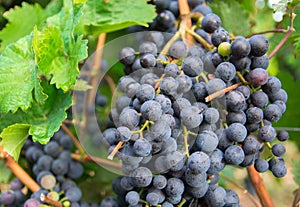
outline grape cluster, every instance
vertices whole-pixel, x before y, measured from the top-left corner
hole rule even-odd
[[[41,197],[46,196],[51,198],[52,200],[61,202],[64,207],[82,207],[99,206],[99,204],[89,204],[82,199],[82,190],[76,185],[76,180],[83,176],[84,172],[84,168],[82,164],[71,157],[73,142],[69,136],[62,131],[58,131],[47,145],[43,145],[28,139],[23,147],[23,155],[27,161],[32,170],[32,176],[41,187],[38,191],[31,194],[23,194],[27,191],[23,190],[24,184],[17,178],[13,179],[9,184],[10,189],[2,192],[0,199],[0,204],[6,207],[15,207],[19,206],[26,207],[39,207],[42,205],[48,206],[42,201]]]
[[[278,121],[286,109],[287,93],[282,89],[280,80],[273,76],[269,76],[267,71],[269,60],[266,54],[269,48],[269,41],[262,35],[255,35],[249,38],[240,36],[230,37],[229,32],[222,28],[222,21],[216,14],[212,13],[209,7],[201,3],[197,6],[190,6],[194,11],[203,14],[202,18],[193,23],[202,29],[196,29],[197,40],[200,35],[212,47],[208,48],[197,42],[190,49],[183,38],[174,41],[161,32],[153,31],[147,33],[137,34],[138,48],[126,47],[119,52],[119,60],[124,66],[125,76],[120,79],[118,86],[123,95],[118,98],[109,116],[114,126],[105,130],[103,134],[108,149],[109,159],[118,159],[122,161],[123,176],[118,177],[113,184],[113,188],[118,196],[116,200],[109,199],[111,206],[188,206],[197,202],[205,202],[211,207],[228,206],[240,206],[238,194],[233,191],[217,185],[220,173],[227,164],[245,168],[253,165],[258,172],[271,171],[275,177],[283,177],[287,172],[284,160],[285,147],[281,142],[288,140],[288,134],[285,130],[277,133],[272,123]],[[152,29],[167,31],[174,29],[174,20],[177,16],[171,9],[176,3],[170,0],[169,10],[160,11],[152,26],[156,25]],[[158,10],[163,8],[159,1],[155,1]],[[167,53],[158,53],[164,50],[171,43]],[[276,138],[278,143],[273,144]]]

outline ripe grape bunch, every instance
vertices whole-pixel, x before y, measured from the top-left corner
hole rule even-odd
[[[73,159],[71,155],[73,146],[73,142],[70,137],[61,130],[54,135],[49,143],[43,145],[37,142],[34,142],[30,139],[26,140],[22,150],[24,153],[21,155],[26,159],[29,170],[37,183],[41,188],[32,194],[24,192],[24,185],[19,178],[15,178],[10,182],[9,189],[1,192],[0,201],[1,206],[10,207],[25,207],[56,206],[54,205],[45,204],[45,198],[51,198],[53,202],[62,203],[59,205],[66,207],[85,207],[96,206],[99,204],[89,204],[82,199],[82,192],[76,183],[76,180],[82,177],[84,173],[84,168],[82,164],[76,160]]]
[[[119,97],[110,114],[114,127],[106,129],[103,134],[108,150],[108,158],[121,160],[124,175],[117,178],[113,184],[113,189],[118,196],[116,199],[109,197],[102,201],[102,206],[188,206],[199,203],[205,203],[212,207],[233,206],[240,206],[238,194],[230,189],[225,189],[218,185],[219,173],[228,165],[246,168],[253,164],[256,170],[261,173],[270,170],[275,177],[283,177],[287,172],[284,160],[285,147],[281,143],[273,144],[276,139],[282,143],[290,137],[286,131],[276,131],[272,124],[280,119],[286,109],[287,93],[282,89],[280,80],[273,76],[269,76],[267,71],[269,60],[266,54],[269,48],[269,41],[262,35],[254,35],[249,38],[241,36],[230,36],[228,31],[222,27],[222,21],[216,14],[212,13],[209,7],[201,3],[197,6],[191,7],[192,11],[200,13],[201,18],[194,22],[194,31],[187,32],[197,41],[191,46],[188,41],[180,36],[180,31],[175,30],[174,21],[178,15],[175,11],[174,1],[170,1],[170,10],[159,11],[163,4],[156,4],[159,13],[150,29],[160,30],[137,34],[138,47],[124,47],[119,54],[119,60],[124,66],[125,75],[120,79],[118,86],[123,95]],[[162,31],[173,32],[173,37],[169,38]]]

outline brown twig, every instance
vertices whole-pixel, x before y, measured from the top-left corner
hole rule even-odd
[[[204,48],[208,50],[211,50],[215,47],[210,44],[203,38],[195,32],[191,30],[186,30],[186,32],[190,34],[199,42],[200,42],[200,43]]]
[[[216,92],[210,95],[205,98],[205,102],[208,102],[219,96],[228,92],[235,89],[240,86],[244,84],[242,83],[239,83],[235,84],[226,88]]]
[[[91,162],[95,162],[104,166],[116,169],[117,170],[121,170],[121,163],[118,163],[114,162],[101,158],[89,155],[82,156],[78,154],[73,154],[75,153],[71,154],[71,157],[76,160],[78,161],[82,161],[84,162],[86,161]]]
[[[294,191],[295,199],[294,197],[293,206],[291,207],[300,207],[300,188],[298,188],[298,189]]]
[[[283,38],[273,50],[268,57],[270,59],[274,56],[285,43],[287,41],[289,37],[295,30],[293,27],[293,22],[296,15],[293,13],[293,9],[292,9],[289,15],[290,20],[290,24],[288,30]]]
[[[232,184],[236,187],[243,191],[243,193],[247,195],[250,199],[257,207],[261,207],[261,205],[253,195],[249,193],[246,189],[237,183],[229,177],[221,173],[219,175],[226,180]]]
[[[273,30],[268,30],[260,32],[254,33],[251,34],[246,36],[246,38],[249,38],[255,35],[263,34],[274,33],[286,33],[289,31],[285,29],[271,29]]]
[[[61,126],[61,127],[63,130],[72,140],[77,149],[79,150],[80,154],[85,154],[85,151],[81,145],[78,140],[73,134],[66,126],[63,122]]]
[[[193,37],[189,34],[185,32],[186,30],[191,28],[192,27],[192,23],[191,18],[189,5],[187,0],[178,0],[180,16],[181,19],[180,26],[179,30],[184,41],[188,47],[189,49],[193,43]]]
[[[98,42],[96,48],[96,50],[94,54],[92,68],[90,76],[91,80],[91,84],[92,88],[90,91],[88,99],[88,104],[93,104],[94,102],[94,97],[97,91],[97,86],[99,74],[101,70],[101,60],[103,53],[103,46],[105,42],[106,34],[107,33],[103,33],[98,36]]]
[[[65,124],[74,124],[74,121],[73,120],[69,120],[67,119],[62,122]]]
[[[42,193],[40,197],[41,201],[42,201],[55,207],[63,207],[62,203],[61,203],[50,198],[43,194]]]
[[[115,84],[113,80],[109,75],[105,75],[104,78],[104,79],[107,83],[110,89],[112,94],[113,94],[116,89],[116,88]]]
[[[123,141],[119,141],[118,143],[108,157],[108,159],[112,160],[113,159],[115,155],[122,146],[124,143]]]
[[[250,179],[260,200],[263,207],[274,207],[274,205],[266,188],[261,177],[257,171],[255,169],[253,165],[251,165],[251,166],[247,168],[247,171]]]
[[[27,172],[14,160],[14,158],[5,151],[4,152],[3,146],[0,146],[0,159],[1,157],[4,161],[6,165],[16,177],[18,177],[24,185],[28,187],[32,192],[37,192],[41,187],[37,184],[35,180],[31,178]]]

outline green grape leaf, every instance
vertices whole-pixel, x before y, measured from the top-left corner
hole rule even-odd
[[[0,183],[8,183],[10,178],[11,177],[12,173],[6,166],[3,160],[0,159]]]
[[[55,84],[57,88],[66,91],[70,90],[76,81],[76,78],[79,74],[78,62],[87,57],[87,41],[82,39],[82,35],[74,39],[73,32],[75,27],[81,14],[81,9],[82,5],[72,5],[72,0],[64,0],[64,7],[61,12],[47,19],[49,26],[41,31],[38,31],[36,27],[34,28],[33,49],[34,50],[39,72],[47,77],[51,80],[51,84]]]
[[[140,1],[132,0],[111,0],[107,1],[91,0],[87,0],[86,4],[83,11],[83,15],[80,19],[81,23],[85,25],[85,29],[86,29],[88,33],[98,34],[102,33],[106,33],[122,29],[133,25],[137,25],[148,26],[148,22],[152,22],[156,15],[154,5],[147,4],[146,0],[138,0]]]
[[[63,6],[63,0],[53,0],[51,1],[47,4],[47,5],[45,9],[45,12],[47,16],[48,17],[52,16],[60,12]]]
[[[293,161],[292,164],[292,171],[295,183],[296,182],[300,187],[300,162],[296,161]]]
[[[294,48],[294,51],[295,55],[298,55],[300,51],[300,36],[296,37],[295,36],[293,44]]]
[[[24,144],[28,136],[29,125],[25,124],[14,124],[4,129],[0,135],[0,136],[2,139],[2,141],[0,143],[4,148],[4,150],[12,156],[13,156],[15,160],[18,160],[19,159],[19,155]]]
[[[44,104],[40,104],[35,101],[31,104],[30,108],[25,112],[19,109],[17,112],[13,113],[0,114],[0,131],[2,134],[4,129],[12,125],[15,126],[16,123],[28,126],[28,135],[32,135],[32,139],[35,141],[38,141],[43,144],[46,144],[56,131],[58,131],[60,127],[62,122],[67,116],[66,111],[71,105],[72,101],[72,97],[70,92],[66,93],[61,90],[56,89],[54,85],[50,85],[46,82],[42,82],[42,86],[45,93],[49,97],[45,100]],[[16,139],[22,139],[23,135],[21,136],[17,136]]]
[[[1,47],[0,48],[1,51],[10,43],[14,42],[23,37],[31,33],[33,29],[34,25],[36,25],[39,27],[43,25],[45,20],[47,17],[42,7],[38,4],[31,5],[25,2],[23,2],[21,7],[18,6],[13,9],[9,10],[8,12],[4,13],[4,17],[8,20],[6,27],[2,30],[0,32]]]
[[[16,42],[7,46],[6,48],[0,56],[0,113],[6,113],[10,111],[15,112],[19,108],[25,111],[29,108],[34,98],[38,103],[43,103],[47,97],[42,91],[40,84],[40,80],[37,74],[37,69],[35,65],[33,52],[31,48],[32,37],[33,36],[29,35],[22,38]]]
[[[229,31],[235,35],[244,35],[244,36],[250,33],[250,23],[249,18],[247,12],[237,1],[233,0],[225,1],[220,0],[216,0],[209,4],[209,5],[212,9],[222,20],[222,27]]]

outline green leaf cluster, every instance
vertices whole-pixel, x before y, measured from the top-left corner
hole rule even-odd
[[[27,137],[31,135],[34,141],[38,141],[45,144],[60,127],[61,123],[65,119],[67,115],[65,111],[71,106],[72,98],[70,90],[75,84],[76,78],[79,74],[78,62],[87,57],[87,41],[82,39],[82,36],[74,37],[74,30],[81,12],[82,5],[73,5],[72,0],[65,0],[64,5],[61,11],[45,20],[45,24],[38,30],[39,26],[35,23],[34,31],[18,40],[7,45],[5,49],[0,56],[0,98],[0,136],[2,140],[0,144],[4,146],[4,149],[17,159],[21,149]],[[26,5],[23,12],[28,11],[30,7]],[[37,7],[42,14],[41,8]],[[11,27],[6,27],[5,31]]]
[[[21,7],[16,7],[6,12],[4,16],[8,22],[0,32],[0,77],[0,138],[5,150],[17,160],[21,149],[27,137],[32,136],[33,140],[45,144],[60,127],[61,123],[66,117],[66,111],[71,105],[72,101],[71,90],[86,90],[91,89],[87,82],[81,82],[75,81],[80,72],[78,63],[87,57],[87,40],[83,40],[83,34],[96,34],[114,31],[136,24],[147,26],[156,15],[154,7],[145,1],[132,1],[110,0],[110,2],[94,0],[83,1],[61,0],[54,0],[44,8],[37,4],[22,3]]]

